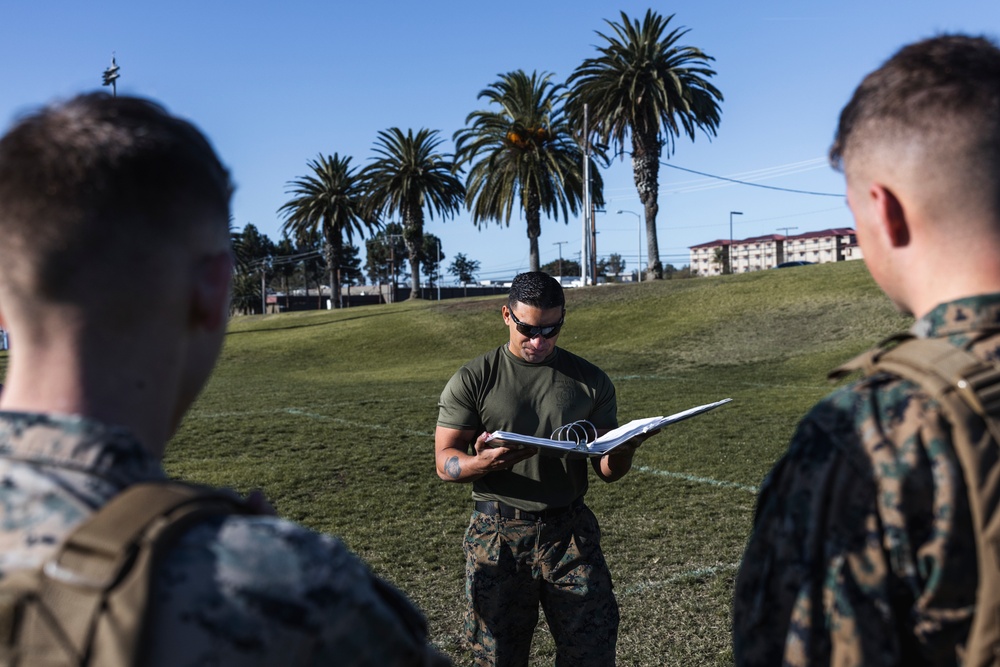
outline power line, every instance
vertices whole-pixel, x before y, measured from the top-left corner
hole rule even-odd
[[[827,165],[826,159],[814,159],[806,161],[729,174],[725,177],[738,181],[750,183],[755,183],[765,180],[789,176],[814,170]],[[713,178],[692,178],[686,180],[672,181],[667,189],[668,194],[677,194],[693,192],[697,192],[730,186],[732,183],[717,180]]]
[[[303,260],[322,256],[321,251],[309,251],[297,255],[279,256],[272,256],[251,260],[245,264],[251,268],[256,268],[266,264],[275,265],[298,262]]]
[[[720,180],[742,185],[792,193],[816,196],[822,196],[843,198],[844,194],[818,192],[771,186],[720,176],[685,168],[662,161],[659,163],[663,166],[713,179]]]
[[[754,187],[799,194],[818,196],[837,197],[842,198],[846,195],[836,193],[830,193],[810,191],[764,185],[728,177],[720,176],[678,166],[661,160],[659,164],[666,167],[694,174],[708,178]],[[787,167],[792,167],[791,173],[811,169],[807,165],[813,163],[815,159],[773,168],[766,168],[749,172],[751,174],[779,171]],[[630,151],[622,150],[611,157],[612,160],[620,155],[633,155]],[[773,175],[786,175],[778,173]]]
[[[812,159],[734,173],[727,177],[732,179],[752,182],[798,174],[829,165],[826,158],[812,158]],[[726,183],[713,183],[713,178],[694,178],[689,180],[672,181],[666,189],[670,194],[678,194],[699,191],[721,187],[725,187]],[[606,201],[614,201],[618,199],[614,196],[608,197],[609,193],[628,191],[634,195],[634,185],[616,188],[605,188]]]

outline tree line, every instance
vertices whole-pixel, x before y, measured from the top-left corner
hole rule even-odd
[[[621,11],[619,21],[606,20],[595,57],[585,59],[564,82],[553,81],[553,73],[516,70],[504,74],[477,94],[487,107],[467,114],[464,127],[453,133],[454,153],[445,152],[439,130],[390,128],[377,133],[370,162],[362,168],[351,166],[352,157],[321,153],[307,164],[308,174],[287,182],[288,201],[278,209],[282,223],[282,257],[312,252],[326,270],[330,286],[350,284],[361,275],[353,236],[371,234],[366,270],[374,283],[394,279],[406,256],[411,285],[410,298],[419,298],[421,268],[431,281],[439,280],[440,239],[424,233],[424,217],[448,219],[465,207],[479,229],[491,222],[508,226],[516,210],[526,220],[530,270],[540,270],[538,242],[542,216],[566,222],[584,207],[584,186],[589,173],[592,207],[604,206],[602,168],[616,157],[631,156],[635,185],[644,209],[647,244],[645,280],[663,278],[656,227],[660,159],[671,154],[681,135],[694,140],[697,130],[714,137],[720,121],[722,93],[709,82],[716,72],[709,65],[715,59],[695,47],[679,44],[689,30],[670,26],[674,17],[648,10],[640,21]],[[276,272],[299,270],[275,267]]]
[[[323,308],[322,281],[329,277],[329,265],[323,249],[324,243],[318,231],[301,234],[294,239],[285,232],[276,244],[252,224],[248,224],[239,232],[232,232],[231,236],[236,260],[236,275],[233,286],[232,309],[234,313],[252,314],[265,311],[262,301],[267,290],[288,295],[301,289],[307,295],[315,289],[318,307]],[[391,222],[365,241],[367,260],[362,268],[359,246],[350,243],[340,246],[335,274],[340,285],[346,285],[349,295],[351,287],[359,285],[396,285],[407,267],[408,259],[405,245],[402,240],[402,226]],[[431,289],[439,284],[444,256],[440,239],[436,235],[424,233],[419,268],[428,279]],[[473,282],[481,264],[458,252],[446,270],[462,285]],[[330,296],[339,308],[344,304],[340,290],[332,289]]]

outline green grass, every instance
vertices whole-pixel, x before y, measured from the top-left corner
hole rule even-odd
[[[730,276],[568,290],[567,319],[559,344],[597,363],[611,375],[619,392],[619,420],[665,414],[728,396],[733,404],[670,427],[638,451],[635,471],[614,485],[593,481],[587,500],[600,519],[622,613],[619,665],[732,665],[729,614],[733,579],[750,526],[757,485],[783,451],[799,417],[831,388],[825,372],[907,324],[874,285],[860,261]],[[440,482],[433,470],[433,438],[437,398],[447,379],[464,362],[506,340],[499,313],[502,296],[477,299],[396,304],[332,311],[234,319],[218,369],[172,443],[165,464],[171,475],[244,490],[261,487],[284,516],[340,536],[380,574],[404,590],[428,616],[433,641],[461,664],[469,662],[459,646],[463,600],[462,538],[471,508],[468,487]],[[536,634],[532,664],[552,664],[554,647],[543,623]]]

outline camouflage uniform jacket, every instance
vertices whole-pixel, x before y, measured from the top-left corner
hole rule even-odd
[[[166,557],[156,577],[147,664],[185,667],[239,665],[445,665],[449,662],[427,645],[424,619],[401,594],[377,578],[339,541],[271,516],[231,516],[201,523],[188,531]],[[70,530],[124,487],[137,482],[166,478],[162,468],[126,430],[79,418],[0,412],[0,576],[13,569],[38,566]]]
[[[753,530],[736,582],[732,636],[737,665],[961,665],[961,652],[969,630],[978,576],[975,543],[961,468],[950,442],[950,428],[937,404],[912,383],[884,373],[848,385],[824,399],[801,421],[788,450],[765,481],[758,502]],[[942,337],[984,359],[1000,360],[1000,293],[964,299],[940,305],[915,323],[913,331],[917,336]]]

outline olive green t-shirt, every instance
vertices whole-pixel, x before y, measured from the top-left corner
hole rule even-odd
[[[445,387],[439,402],[438,426],[475,432],[477,436],[484,431],[504,430],[534,436],[549,437],[557,427],[579,420],[588,420],[598,429],[610,429],[618,426],[615,389],[609,377],[597,366],[559,347],[542,363],[530,363],[511,353],[506,344],[471,361],[458,370]],[[545,450],[517,464],[510,470],[489,473],[473,482],[473,500],[498,500],[526,511],[568,506],[587,491],[589,461],[584,458],[569,458]]]

